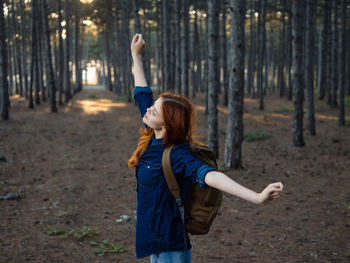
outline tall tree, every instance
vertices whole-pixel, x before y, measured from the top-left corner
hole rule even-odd
[[[65,68],[64,66],[65,72],[65,80],[64,84],[65,88],[65,101],[67,104],[72,97],[71,86],[71,76],[70,61],[71,57],[70,53],[71,47],[71,4],[70,0],[65,0],[64,5],[64,10],[66,25],[65,24],[66,29],[65,50],[65,62],[64,60]]]
[[[281,97],[284,95],[285,89],[284,73],[285,57],[285,26],[286,28],[285,18],[286,0],[280,0],[282,11],[281,20],[282,26],[282,28],[280,36],[280,44],[279,57],[278,74],[278,78],[277,82],[279,93]]]
[[[329,86],[329,79],[327,79],[327,60],[329,38],[330,10],[329,4],[329,0],[324,0],[324,18],[323,22],[322,43],[322,64],[321,69],[322,67],[321,75],[321,79],[319,97],[320,100],[323,100],[327,90],[326,86]]]
[[[314,58],[313,54],[314,48],[314,28],[313,24],[314,18],[313,12],[314,8],[315,0],[307,0],[306,21],[306,34],[305,41],[306,39],[305,48],[306,49],[305,56],[305,79],[306,93],[307,115],[307,130],[310,135],[316,135],[315,120],[314,97],[314,70],[313,66]]]
[[[7,53],[6,36],[6,32],[4,14],[4,1],[0,1],[0,109],[1,119],[3,120],[7,120],[9,119],[9,115],[8,104],[9,98],[8,90],[7,69],[8,66],[7,61]]]
[[[245,0],[231,0],[230,3],[230,60],[229,85],[228,94],[228,114],[224,162],[226,167],[237,168],[242,166],[241,154],[242,150],[243,132],[243,109],[244,87],[244,67],[245,45],[244,21],[245,17]]]
[[[59,105],[63,105],[63,99],[62,101],[63,95],[64,75],[64,50],[62,32],[62,0],[58,0],[57,3],[58,21],[57,25],[58,27],[58,38],[59,42],[58,51],[58,76],[57,80],[58,86],[58,103]]]
[[[181,94],[182,90],[181,85],[181,26],[180,28],[181,22],[181,0],[175,0],[174,5],[174,27],[175,47],[175,77],[174,75],[175,81],[175,89],[177,93]]]
[[[182,7],[183,12],[182,13],[183,22],[182,39],[182,86],[184,91],[184,95],[189,98],[189,1],[187,0],[183,0]]]
[[[217,108],[218,100],[219,76],[219,58],[218,56],[219,44],[218,40],[219,36],[218,34],[219,30],[219,10],[218,1],[214,0],[209,0],[208,3],[208,76],[209,80],[208,85],[208,145],[215,153],[218,157],[218,113]]]
[[[50,100],[51,112],[57,112],[56,99],[56,90],[54,76],[52,61],[51,49],[50,36],[50,32],[48,20],[48,16],[47,5],[46,0],[42,0],[43,5],[44,25],[45,47],[46,77],[48,89],[50,92]]]
[[[80,15],[81,17],[80,12],[81,6],[80,1],[76,1],[78,2],[75,2],[75,53],[75,84],[74,93],[76,93],[82,90],[82,80],[81,73],[82,75],[81,68],[81,56],[80,35],[80,19],[81,21]]]
[[[30,78],[29,93],[28,107],[31,109],[35,108],[34,107],[33,98],[33,86],[36,85],[35,89],[37,90],[38,81],[37,78],[37,50],[36,46],[37,38],[38,35],[36,31],[37,31],[36,21],[37,17],[37,8],[36,8],[38,0],[32,0],[32,26],[31,24],[32,29],[31,54]]]
[[[345,75],[346,69],[345,71],[346,51],[346,39],[347,25],[346,20],[347,10],[348,0],[342,0],[342,27],[341,31],[340,60],[339,79],[340,81],[338,97],[338,123],[341,127],[345,125],[345,112],[344,104],[345,82]]]
[[[304,95],[303,78],[302,55],[303,43],[303,19],[301,15],[302,13],[302,0],[293,0],[292,3],[292,49],[293,54],[292,61],[293,83],[293,104],[294,108],[293,121],[293,146],[304,146],[305,144],[303,136],[303,99]]]
[[[130,2],[126,0],[122,0],[122,12],[123,10],[122,17],[122,23],[123,37],[123,41],[126,43],[130,43],[130,32],[129,28],[130,22]],[[131,52],[130,48],[126,48],[126,57],[125,61],[126,69],[125,80],[126,78],[125,93],[128,98],[128,102],[132,101],[131,100],[131,93],[130,95],[131,88],[130,90],[132,78],[131,71]]]
[[[258,78],[258,89],[259,105],[259,109],[262,110],[264,109],[264,102],[263,81],[263,66],[265,54],[265,46],[266,35],[265,26],[266,4],[266,0],[259,0],[259,6],[260,4],[259,13],[259,18],[258,22],[259,30],[259,53],[258,68],[257,72]]]
[[[250,9],[250,27],[249,48],[248,59],[247,80],[247,92],[254,97],[255,96],[254,91],[254,53],[255,42],[254,23],[255,17],[254,4],[254,0],[251,0]]]
[[[28,96],[28,79],[27,60],[26,46],[27,32],[26,34],[27,30],[25,28],[26,23],[25,18],[24,11],[25,7],[23,1],[24,0],[20,0],[19,5],[21,21],[20,27],[21,37],[22,35],[21,44],[21,49],[22,57],[21,55],[22,62],[21,60],[22,67],[22,71],[24,75],[24,92],[26,99]]]
[[[163,0],[162,1],[162,45],[163,57],[162,78],[163,90],[169,90],[170,88],[170,70],[169,72],[170,66],[170,30],[169,26],[168,26],[170,22],[169,13],[169,1]]]
[[[221,43],[221,65],[223,73],[223,88],[224,92],[223,99],[223,103],[226,107],[227,106],[228,102],[227,95],[228,97],[228,82],[229,78],[228,78],[227,57],[227,46],[226,25],[226,0],[221,0],[221,9],[222,17],[221,30],[222,34]]]
[[[13,43],[16,51],[16,63],[18,76],[19,86],[19,95],[22,96],[23,96],[23,82],[22,65],[21,56],[22,58],[21,49],[19,35],[18,25],[18,21],[17,16],[15,13],[15,4],[14,0],[12,0],[11,3],[12,16],[12,20],[15,37],[15,42]]]
[[[338,0],[332,0],[333,21],[332,44],[331,50],[332,54],[331,59],[332,57],[331,64],[332,69],[331,94],[331,107],[337,108],[337,93],[339,72],[338,61],[338,8]]]

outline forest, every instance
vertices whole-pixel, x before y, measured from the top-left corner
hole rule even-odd
[[[350,237],[350,162],[350,1],[346,0],[99,0],[0,0],[0,262],[136,262],[134,247],[135,233],[136,185],[132,170],[127,168],[127,161],[136,146],[142,124],[133,97],[134,80],[130,43],[135,33],[141,33],[147,44],[141,57],[147,82],[156,96],[168,90],[186,96],[195,104],[197,117],[196,135],[215,152],[221,170],[244,185],[259,189],[272,180],[283,181],[286,188],[285,195],[272,206],[257,207],[226,195],[222,207],[210,233],[205,236],[193,236],[192,262],[348,262]]]

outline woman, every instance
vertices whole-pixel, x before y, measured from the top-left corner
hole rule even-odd
[[[189,145],[194,142],[192,137],[194,116],[193,106],[189,100],[183,96],[171,93],[162,93],[153,105],[152,92],[147,85],[140,56],[145,44],[141,34],[135,34],[131,43],[131,47],[134,64],[134,73],[135,83],[134,96],[137,102],[146,128],[143,130],[137,147],[128,163],[129,167],[135,170],[135,174],[137,178],[137,198],[136,253],[138,258],[150,256],[151,263],[162,262],[174,263],[190,261],[190,244],[188,235],[185,242],[183,236],[183,226],[179,212],[173,196],[168,189],[161,166],[162,154],[166,146],[175,145],[171,153],[171,162],[173,170],[181,189],[182,200],[186,200],[186,196],[190,181],[197,183],[202,187],[210,186],[256,204],[266,204],[270,201],[278,198],[283,188],[282,183],[273,183],[266,187],[261,193],[257,193],[240,185],[225,175],[202,163],[194,156]],[[185,247],[189,249],[184,251]]]

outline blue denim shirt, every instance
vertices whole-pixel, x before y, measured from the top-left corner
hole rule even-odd
[[[136,235],[136,253],[138,258],[142,258],[156,253],[181,250],[185,248],[183,237],[183,226],[179,212],[174,198],[168,188],[162,169],[161,161],[164,148],[162,145],[162,139],[157,139],[153,136],[147,149],[141,156],[140,160],[136,167],[137,189],[137,212]],[[171,161],[173,170],[180,186],[183,200],[186,200],[187,192],[191,181],[200,184],[201,187],[205,187],[204,178],[207,172],[214,170],[214,169],[204,164],[194,156],[188,144],[175,145],[171,153]],[[148,87],[136,87],[134,91],[134,96],[138,104],[142,118],[148,107],[152,106],[153,102],[151,89]],[[191,248],[190,242],[187,235],[187,248]]]

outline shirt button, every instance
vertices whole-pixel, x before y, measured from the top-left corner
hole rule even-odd
[[[147,168],[150,168],[150,166],[147,166]]]

